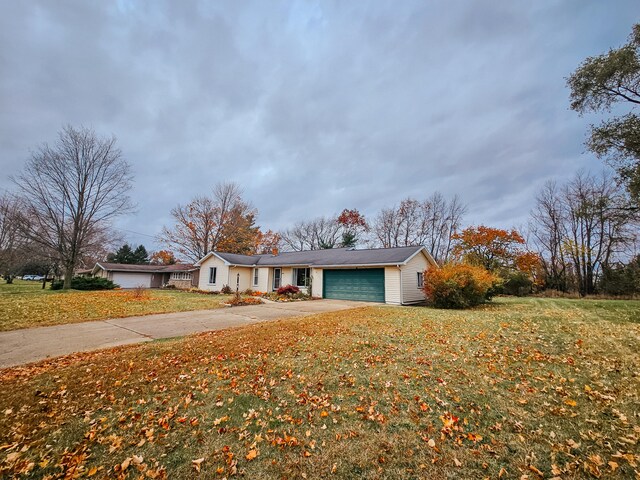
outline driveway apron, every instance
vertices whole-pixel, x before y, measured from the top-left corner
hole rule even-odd
[[[333,300],[317,300],[315,301],[280,303],[268,303],[260,305],[141,316],[17,330],[0,333],[0,368],[15,366],[63,355],[149,341],[157,339],[177,337],[202,332],[241,326],[268,320],[290,317],[311,315],[319,313],[337,311],[376,304],[364,302]]]

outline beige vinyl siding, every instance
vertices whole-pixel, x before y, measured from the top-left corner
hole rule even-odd
[[[216,291],[220,291],[224,285],[228,284],[229,274],[229,267],[221,260],[215,256],[212,255],[200,265],[200,272],[198,286],[199,290]],[[216,284],[209,284],[209,267],[217,267]]]
[[[259,268],[258,279],[258,286],[252,288],[255,290],[262,292],[266,292],[270,291],[269,283],[270,279],[270,268]],[[253,268],[251,273],[253,276]]]
[[[417,280],[417,272],[423,272],[428,268],[429,264],[424,254],[421,251],[406,264],[402,268],[402,304],[423,302],[425,298],[424,292],[418,287]]]
[[[281,285],[284,286],[289,285],[293,285],[293,268],[287,267],[283,267],[282,270]]]
[[[311,286],[312,290],[311,294],[313,297],[317,297],[322,298],[323,294],[323,269],[317,268],[311,268],[310,272],[312,285]]]
[[[385,302],[391,304],[401,304],[400,279],[400,269],[395,266],[391,267],[385,267]]]
[[[225,280],[225,283],[229,285],[231,289],[235,292],[238,287],[238,280],[239,282],[239,291],[241,292],[250,288],[251,288],[253,268],[249,267],[230,267],[228,271],[228,279]]]

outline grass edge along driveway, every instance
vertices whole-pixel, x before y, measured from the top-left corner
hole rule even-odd
[[[40,283],[16,280],[14,284],[0,283],[0,331],[4,331],[41,326],[46,326],[142,315],[220,308],[230,295],[210,295],[186,292],[177,290],[168,290],[149,289],[139,293],[133,290],[87,291],[53,291],[47,288],[43,290]]]
[[[47,477],[71,475],[130,478],[222,478],[242,474],[247,478],[542,478],[633,478],[638,476],[640,426],[636,407],[640,403],[638,302],[525,299],[500,299],[493,305],[466,312],[417,308],[371,307],[259,324],[231,330],[77,356],[68,365],[56,364],[2,371],[0,394],[0,475]]]

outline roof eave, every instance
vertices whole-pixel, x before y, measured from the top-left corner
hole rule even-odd
[[[435,260],[426,248],[425,246],[421,246],[421,247],[403,262],[401,264],[405,265],[421,252],[425,255],[428,261],[428,262],[432,264],[432,266],[438,266],[437,262]]]
[[[381,263],[370,263],[348,264],[339,264],[317,265],[310,265],[310,267],[315,268],[327,268],[350,267],[377,267],[392,266],[403,265],[403,262],[385,262]]]

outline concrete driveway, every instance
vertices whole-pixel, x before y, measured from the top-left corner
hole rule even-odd
[[[10,367],[68,354],[148,341],[165,338],[177,337],[195,333],[241,326],[268,320],[343,310],[363,306],[371,306],[373,303],[336,300],[318,300],[314,301],[283,303],[268,303],[260,305],[151,315],[26,329],[4,332],[0,332],[0,368]]]

